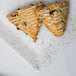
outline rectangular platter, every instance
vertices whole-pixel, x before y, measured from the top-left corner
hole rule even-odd
[[[74,38],[76,35],[76,6],[75,2],[76,4],[75,0],[65,0],[69,2],[69,11],[68,20],[66,28],[66,30],[63,36],[57,37],[56,37],[51,33],[49,31],[43,24],[42,27],[41,27],[39,32],[37,41],[34,43],[30,37],[25,34],[21,31],[18,31],[15,26],[11,23],[10,23],[6,17],[6,15],[13,11],[14,11],[19,8],[21,8],[28,5],[32,3],[35,3],[41,1],[45,2],[45,4],[47,4],[58,1],[64,1],[62,0],[46,0],[48,1],[44,0],[2,0],[4,1],[0,0],[0,11],[1,9],[0,14],[0,37],[6,42],[7,42],[8,45],[14,49],[14,53],[15,52],[30,63],[34,69],[38,70],[39,71],[43,69],[47,64],[47,63],[52,61],[57,54],[70,42],[72,38]]]

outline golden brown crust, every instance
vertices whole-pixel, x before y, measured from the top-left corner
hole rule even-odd
[[[29,5],[29,6],[22,8],[7,15],[8,20],[13,23],[16,27],[24,32],[30,36],[33,40],[35,42],[37,38],[37,35],[39,31],[40,25],[41,27],[41,22],[39,20],[36,16],[34,11],[36,8],[44,6],[45,5],[41,2],[37,2],[39,3]]]
[[[46,6],[48,7],[45,7],[42,9],[39,8],[35,10],[35,13],[38,18],[42,20],[42,21],[45,25],[54,35],[58,37],[59,36],[63,35],[64,33],[67,20],[68,12],[68,3],[66,2],[55,2],[57,3],[53,3],[49,5]]]

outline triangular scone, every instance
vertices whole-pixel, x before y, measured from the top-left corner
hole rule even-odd
[[[43,7],[45,5],[41,2],[37,2],[39,3],[29,5],[29,6],[19,9],[18,10],[13,12],[8,15],[7,16],[7,17],[9,20],[10,21],[15,25],[18,27],[16,28],[21,30],[30,36],[33,40],[35,42],[37,38],[37,35],[39,31],[40,25],[41,27],[41,22],[36,16],[34,10],[39,7]]]
[[[59,36],[63,35],[65,28],[67,20],[68,12],[68,3],[66,2],[55,2],[57,3],[53,3],[49,5],[47,5],[47,6],[43,8],[39,8],[35,10],[35,13],[38,18],[42,20],[43,24],[45,24],[45,25],[55,36]]]

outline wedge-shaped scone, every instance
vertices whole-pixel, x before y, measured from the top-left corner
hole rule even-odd
[[[35,42],[37,38],[37,35],[39,31],[40,25],[41,27],[41,22],[36,16],[34,10],[39,7],[43,7],[45,5],[41,2],[37,2],[39,3],[29,5],[29,6],[19,9],[18,10],[13,12],[8,15],[7,16],[8,20],[12,22],[12,23],[16,26],[18,27],[16,28],[21,30],[30,36],[33,40]]]
[[[64,34],[62,33],[64,33],[67,20],[68,12],[68,3],[66,2],[55,2],[57,3],[53,3],[49,5],[48,5],[45,7],[36,9],[35,12],[36,16],[40,19],[42,20],[43,24],[45,24],[45,26],[56,36],[60,36]]]

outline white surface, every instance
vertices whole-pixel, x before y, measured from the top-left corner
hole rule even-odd
[[[49,30],[44,27],[46,26],[42,26],[40,32],[38,36],[37,42],[35,43],[33,43],[30,37],[25,35],[23,32],[19,31],[17,31],[15,26],[12,25],[14,24],[12,24],[6,19],[6,15],[10,12],[11,12],[20,7],[24,7],[22,6],[35,2],[34,0],[30,1],[32,0],[25,0],[27,1],[21,0],[8,0],[8,2],[5,0],[1,1],[3,0],[0,0],[0,11],[1,9],[0,16],[1,16],[0,23],[0,37],[4,40],[14,49],[15,49],[15,53],[16,52],[19,54],[33,66],[33,68],[35,68],[37,70],[42,70],[48,62],[52,61],[52,60],[57,54],[58,53],[65,47],[68,43],[76,34],[76,25],[75,27],[76,20],[76,16],[75,18],[76,12],[75,10],[76,8],[73,7],[75,7],[75,3],[74,0],[70,1],[68,0],[66,0],[70,2],[69,16],[67,25],[66,30],[63,36],[56,38],[58,37],[56,37],[48,31]],[[46,0],[42,0],[46,2],[45,3],[53,2],[54,1],[48,0],[46,1]],[[36,2],[38,1],[42,1],[40,0],[36,0]],[[53,0],[56,1],[61,1],[59,0]]]
[[[32,69],[30,67],[27,63],[28,62],[24,62],[19,56],[16,56],[12,51],[11,53],[12,49],[5,43],[3,42],[5,41],[0,40],[0,76],[76,76],[76,38],[74,38],[70,44],[60,53],[48,67],[44,70],[39,73]]]
[[[39,73],[29,67],[31,66],[27,64],[28,63],[23,61],[25,60],[22,60],[22,58],[16,55],[11,48],[12,47],[10,47],[5,43],[3,42],[5,41],[0,40],[0,76],[76,76],[76,38],[74,38],[68,46],[59,54],[58,54],[51,64],[50,63],[48,67],[47,65],[47,68]],[[73,6],[76,7],[75,3],[76,4],[75,0],[70,0],[73,1]],[[75,17],[76,19],[76,15],[71,14],[72,16],[73,18],[74,16],[73,21]],[[15,3],[16,5],[16,2],[14,2],[15,0],[12,1],[13,0],[9,0],[11,1]],[[76,9],[74,7],[73,9],[74,13]],[[5,7],[7,6],[3,5],[2,8],[3,6]],[[4,1],[8,2],[5,0],[2,1]],[[9,9],[11,7],[7,8]],[[21,5],[23,4],[22,2]],[[12,3],[11,6],[13,5]],[[1,2],[2,0],[0,0]],[[7,4],[9,5],[9,3]],[[16,7],[15,5],[14,7]],[[71,11],[72,13],[72,10]]]
[[[52,61],[53,58],[68,44],[71,40],[73,38],[76,36],[76,16],[75,18],[76,14],[76,7],[75,9],[76,5],[75,0],[66,0],[70,2],[70,6],[68,7],[70,7],[69,12],[68,22],[66,27],[66,31],[65,31],[64,35],[60,36],[61,37],[56,37],[45,28],[47,27],[43,26],[42,26],[38,36],[37,42],[35,43],[33,43],[30,37],[25,35],[23,32],[19,31],[17,31],[16,27],[12,24],[6,19],[6,16],[8,13],[13,11],[20,7],[24,7],[22,6],[35,2],[42,0],[35,0],[36,1],[32,0],[33,1],[29,0],[25,0],[27,1],[23,0],[0,0],[0,11],[1,9],[0,14],[0,37],[8,43],[12,48],[15,49],[15,54],[16,53],[20,54],[20,55],[32,65],[34,69],[38,70],[42,70],[46,65],[48,62]],[[54,1],[52,0],[48,0],[47,1],[45,0],[43,0],[42,1],[45,1],[46,4],[47,3],[52,2]],[[54,0],[55,1],[61,1],[59,0]],[[14,51],[13,49],[13,51],[14,53]],[[12,60],[11,61],[12,63]]]

